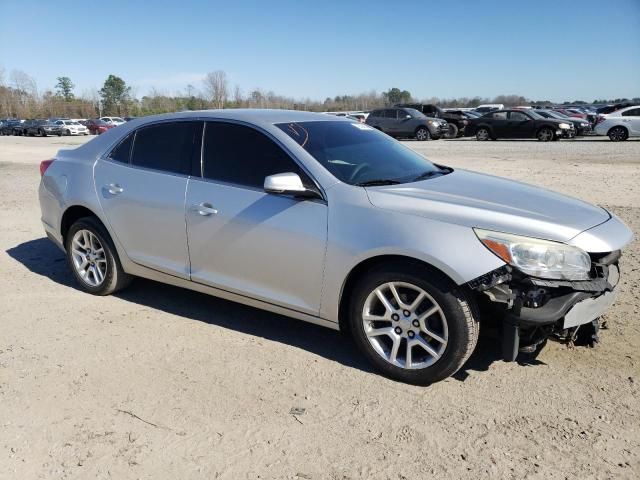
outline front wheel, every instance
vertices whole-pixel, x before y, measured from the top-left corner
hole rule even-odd
[[[66,136],[71,136],[71,132],[68,128],[65,132]]]
[[[543,142],[547,142],[553,140],[555,134],[550,128],[544,127],[538,131],[537,135],[536,135],[538,140]]]
[[[468,300],[452,281],[440,275],[425,274],[425,270],[399,264],[378,268],[372,271],[358,284],[352,297],[349,320],[350,333],[359,349],[370,362],[387,377],[407,383],[426,385],[445,379],[458,371],[474,350],[479,335],[479,325]]]
[[[416,130],[415,135],[416,139],[419,141],[426,141],[430,139],[431,137],[429,130],[425,127],[421,127]]]
[[[68,264],[81,287],[86,291],[95,295],[109,295],[127,286],[132,279],[122,268],[115,248],[108,233],[102,224],[95,217],[84,217],[74,223],[69,230],[66,236],[65,246]]]
[[[623,141],[627,140],[628,136],[628,131],[623,127],[617,126],[619,127],[613,127],[613,128],[609,130],[608,135],[611,141],[617,142],[618,141]]]

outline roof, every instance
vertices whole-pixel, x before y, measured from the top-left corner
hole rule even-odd
[[[142,117],[134,119],[141,124],[151,121],[179,118],[216,118],[243,121],[253,123],[272,124],[290,122],[315,121],[336,121],[339,117],[331,116],[321,113],[291,110],[273,109],[224,109],[220,110],[210,110],[186,111]]]

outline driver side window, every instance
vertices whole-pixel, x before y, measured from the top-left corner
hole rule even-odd
[[[280,173],[292,172],[298,174],[306,187],[314,184],[296,162],[292,160],[285,151],[264,134],[252,128],[237,124],[218,122],[207,122],[203,142],[203,177],[211,180],[243,186],[262,189],[267,176]]]

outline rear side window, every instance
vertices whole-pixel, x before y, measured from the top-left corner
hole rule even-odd
[[[175,122],[171,123],[163,123],[141,128],[136,132],[131,159],[131,163],[136,166],[174,173],[187,174],[191,173],[193,164],[198,162],[200,150],[200,139],[202,128],[202,122]]]
[[[203,176],[208,179],[263,189],[265,177],[273,174],[291,172],[299,174],[305,184],[310,182],[299,166],[276,144],[269,138],[255,129],[241,125],[216,122],[206,122],[203,150]]]
[[[109,155],[109,159],[123,163],[129,163],[130,161],[131,148],[133,143],[133,133],[131,133],[114,148]]]
[[[636,108],[634,109],[628,110],[622,113],[622,116],[640,116],[640,108]]]
[[[388,109],[389,110],[385,110],[385,112],[384,117],[387,118],[396,119],[397,117],[397,115],[396,110]]]

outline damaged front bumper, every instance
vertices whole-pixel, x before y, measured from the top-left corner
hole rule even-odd
[[[503,321],[503,355],[506,361],[513,361],[522,346],[526,347],[541,342],[547,338],[554,335],[564,338],[571,337],[581,325],[591,324],[607,311],[615,299],[615,289],[620,277],[618,261],[622,253],[618,250],[610,253],[591,254],[592,264],[590,280],[580,281],[548,280],[528,276],[507,265],[503,266],[468,283],[469,287],[475,291],[498,311],[502,313]],[[525,333],[526,342],[521,346],[521,333]]]

